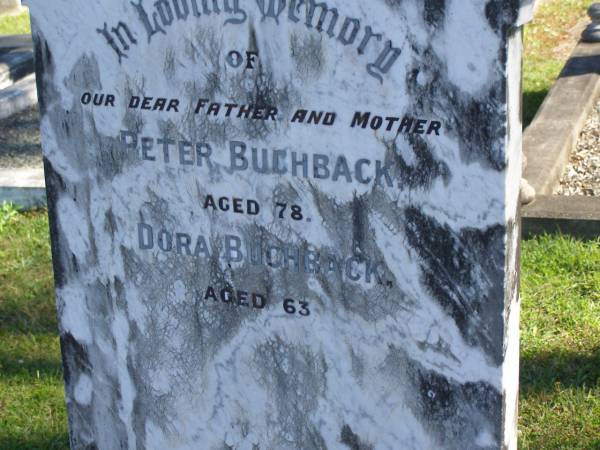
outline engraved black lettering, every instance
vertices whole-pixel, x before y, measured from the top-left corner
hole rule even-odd
[[[292,123],[296,122],[300,123],[304,123],[305,120],[308,114],[308,110],[302,109],[298,109],[294,114],[291,120]]]
[[[365,26],[365,35],[359,46],[357,50],[360,55],[364,54],[369,42],[370,42],[371,38],[375,37],[377,41],[381,41],[382,37],[382,35],[377,33],[374,33],[371,27],[367,26],[366,28]]]
[[[143,137],[141,141],[141,148],[142,160],[151,161],[155,161],[156,159],[155,157],[151,155],[154,145],[154,140],[153,138]]]
[[[136,133],[126,130],[122,130],[120,133],[120,139],[121,147],[122,151],[128,151],[137,149],[138,138]]]
[[[246,144],[242,142],[236,141],[230,141],[230,166],[232,170],[247,170],[249,165],[247,158],[245,157],[246,149]]]
[[[442,127],[442,126],[441,122],[437,121],[432,121],[430,124],[429,129],[428,127],[427,135],[434,133],[438,136],[440,135],[440,131]]]
[[[337,160],[334,170],[332,178],[333,181],[338,181],[339,178],[342,177],[347,181],[345,182],[352,183],[352,178],[351,173],[346,159],[344,156],[340,156]]]
[[[204,296],[204,300],[208,300],[211,299],[215,301],[218,301],[214,288],[209,286],[206,291],[205,295]]]
[[[154,12],[152,16],[153,24],[151,21],[142,3],[144,0],[139,0],[139,3],[130,2],[131,4],[136,10],[138,14],[139,18],[143,25],[148,37],[148,42],[150,43],[152,38],[155,34],[160,33],[166,34],[166,31],[159,25],[158,20],[158,13]]]
[[[240,238],[236,236],[229,235],[225,237],[225,260],[229,263],[238,263],[244,260],[244,256],[241,250],[242,246],[242,242]]]
[[[338,36],[338,40],[345,45],[352,45],[355,41],[359,31],[360,31],[360,22],[358,19],[350,18],[346,18],[344,22],[340,32]],[[349,30],[350,30],[350,34],[348,35]]]
[[[385,48],[378,57],[375,63],[369,64],[367,65],[367,69],[368,73],[383,83],[383,75],[387,74],[391,68],[397,60],[401,54],[401,49],[393,47],[391,40],[386,42]]]
[[[372,113],[366,112],[367,113],[356,112],[353,118],[351,125],[352,128],[359,126],[363,128],[363,129],[368,127],[371,114]]]
[[[230,18],[225,21],[225,25],[230,24],[241,24],[246,21],[248,16],[245,10],[240,8],[239,4],[239,0],[225,0],[224,5],[224,11],[228,13],[234,15],[238,15],[242,17],[236,17]]]
[[[178,20],[187,20],[188,17],[190,12],[189,6],[187,0],[171,0],[173,1],[173,5],[175,12],[175,16],[176,16]]]
[[[191,236],[187,234],[183,233],[176,233],[176,250],[178,254],[182,255],[191,256],[192,254],[191,248],[192,240]]]
[[[198,257],[202,257],[206,259],[210,259],[211,258],[211,254],[210,253],[209,248],[205,239],[203,236],[199,236],[196,242],[196,245],[194,251],[194,256]]]
[[[207,195],[203,206],[205,210],[210,208],[214,210],[218,209],[217,208],[216,204],[212,195]]]
[[[197,143],[196,146],[196,162],[199,167],[203,167],[203,161],[205,161],[206,165],[210,170],[214,167],[211,161],[212,152],[213,154],[212,147],[207,143]]]
[[[130,49],[130,44],[133,45],[137,44],[137,41],[127,25],[120,21],[117,26],[112,28],[110,33],[106,22],[102,29],[95,30],[104,37],[111,48],[117,53],[119,64],[121,64],[123,58],[127,58],[126,52]],[[114,40],[113,34],[118,39]]]
[[[173,12],[170,3],[166,0],[157,0],[154,5],[158,13],[158,15],[161,20],[163,26],[167,27],[173,24],[174,17]]]
[[[322,32],[323,28],[328,16],[331,16],[327,33],[330,38],[332,38],[336,35],[334,31],[339,17],[339,13],[337,8],[329,8],[325,2],[316,3],[315,0],[308,0],[308,11],[306,15],[306,24],[307,28],[312,28],[315,14],[317,8],[320,8],[320,15],[316,27],[317,31]]]
[[[139,248],[142,250],[149,250],[154,248],[154,236],[153,229],[150,225],[142,223],[138,223],[138,232]]]
[[[285,0],[256,0],[258,6],[262,14],[262,19],[263,21],[269,18],[275,19],[278,24],[279,22],[279,17],[285,8],[286,3]]]

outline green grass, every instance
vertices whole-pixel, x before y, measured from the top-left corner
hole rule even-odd
[[[522,263],[522,356],[520,418],[520,448],[526,450],[600,450],[600,241],[584,242],[559,236],[539,238],[523,242]],[[67,449],[66,413],[63,401],[63,385],[53,297],[47,222],[45,211],[20,214],[10,208],[0,209],[0,346],[0,449]]]
[[[55,310],[48,238],[48,227],[45,211],[21,214],[5,206],[0,209],[0,449],[63,449],[68,447],[62,376]]]
[[[586,10],[593,2],[589,0],[552,0],[542,5],[539,9],[534,20],[525,27],[524,44],[525,45],[523,85],[524,124],[528,125],[532,120],[552,85],[559,75],[569,55],[555,49],[569,37],[568,31],[575,26],[577,22],[586,16]]]
[[[17,15],[6,15],[0,16],[0,35],[21,34],[27,34],[31,33],[30,23],[29,19],[29,15],[26,11],[22,13]]]
[[[520,425],[522,432],[521,449],[600,449],[600,241],[586,243],[562,237],[543,237],[523,243],[522,295],[523,299],[522,327],[521,416]]]

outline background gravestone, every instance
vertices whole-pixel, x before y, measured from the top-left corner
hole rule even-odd
[[[518,197],[521,162],[521,27],[532,6],[494,0],[404,1],[169,0],[149,1],[31,0],[57,295],[72,448],[219,449],[516,449],[518,362]]]

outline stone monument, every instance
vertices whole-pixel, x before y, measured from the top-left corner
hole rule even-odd
[[[521,170],[521,27],[531,14],[531,2],[488,0],[132,0],[29,0],[35,48],[56,287],[72,449],[286,450],[290,449],[515,449],[518,387],[518,211]]]
[[[592,21],[585,29],[582,34],[582,40],[585,42],[600,42],[600,3],[593,3],[588,9],[588,14]]]

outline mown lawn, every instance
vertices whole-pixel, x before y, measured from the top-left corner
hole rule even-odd
[[[22,13],[17,15],[8,15],[0,16],[0,35],[21,34],[27,34],[31,33],[29,15],[26,11]]]
[[[53,285],[48,236],[48,225],[45,212],[19,214],[6,206],[0,209],[0,449],[63,449],[68,447],[62,376],[53,289]]]
[[[568,56],[560,46],[571,39],[569,32],[579,21],[586,17],[586,10],[593,2],[589,0],[553,0],[545,3],[539,8],[533,21],[525,27],[524,40],[525,49],[524,62],[523,85],[524,95],[523,112],[524,125],[528,125],[534,117],[550,88],[560,73]]]
[[[543,237],[523,242],[522,260],[522,295],[523,299],[521,397],[520,426],[521,449],[534,450],[546,449],[551,450],[600,449],[600,241],[584,242],[564,237]],[[5,207],[0,218],[0,449],[68,449],[59,346],[56,330],[46,215],[44,211],[19,214]]]
[[[541,449],[566,450],[583,449],[600,450],[600,239],[594,242],[583,242],[563,237],[543,237],[523,242],[522,257],[522,312],[520,429],[522,433],[520,449]]]

